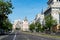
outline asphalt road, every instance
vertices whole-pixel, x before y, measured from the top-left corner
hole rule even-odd
[[[38,36],[33,35],[29,34],[25,34],[21,32],[17,31],[14,32],[6,37],[5,37],[1,39],[0,40],[60,40],[60,39],[50,38]]]

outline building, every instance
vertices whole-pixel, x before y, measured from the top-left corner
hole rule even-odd
[[[26,18],[22,21],[19,19],[14,21],[13,28],[13,30],[16,30],[16,28],[20,29],[20,31],[29,31],[29,24],[27,18]]]
[[[58,25],[54,27],[56,31],[60,30],[60,0],[48,0],[47,5],[48,3],[48,7],[46,11],[45,9],[44,15],[47,16],[52,15],[53,19],[56,20]]]
[[[25,31],[29,31],[29,24],[26,16],[25,19],[23,21],[23,25],[22,30]]]
[[[18,20],[15,20],[13,26],[13,30],[17,30],[15,29],[17,28],[21,29],[22,27],[22,22],[19,18]]]
[[[37,14],[35,18],[35,22],[37,22],[37,21],[41,23],[42,27],[44,24],[44,14],[40,13],[42,14],[38,13],[40,14]]]

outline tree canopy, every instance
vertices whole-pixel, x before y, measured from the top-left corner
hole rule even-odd
[[[32,33],[35,29],[35,24],[33,23],[32,22],[29,26],[30,31],[32,31]]]
[[[55,21],[51,15],[47,15],[49,16],[45,16],[45,24],[46,28],[50,31],[51,27],[52,27],[57,24],[56,19]]]
[[[12,25],[10,22],[9,20],[8,22],[8,15],[12,13],[13,6],[11,0],[0,0],[0,28],[5,29],[6,27],[6,29]],[[9,26],[8,27],[8,25],[9,25]]]

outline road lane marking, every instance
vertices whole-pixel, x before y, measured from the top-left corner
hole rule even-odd
[[[16,32],[13,39],[14,40],[16,39]]]

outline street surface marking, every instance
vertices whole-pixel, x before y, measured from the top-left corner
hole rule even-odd
[[[16,32],[13,39],[14,40],[16,39]]]

